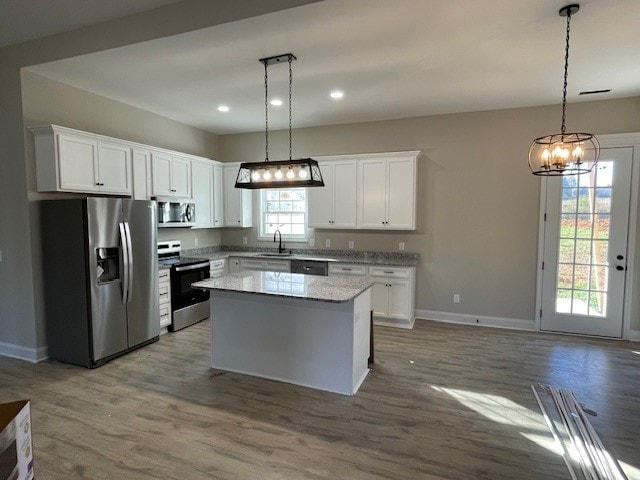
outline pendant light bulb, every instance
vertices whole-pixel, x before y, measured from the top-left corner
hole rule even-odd
[[[299,177],[302,178],[307,178],[307,173],[306,169],[302,168],[301,168],[299,172]]]
[[[281,180],[283,177],[284,176],[280,168],[277,168],[274,175],[277,180]]]
[[[294,179],[295,175],[295,174],[292,168],[290,166],[286,175],[287,178],[291,180]]]
[[[269,181],[270,180],[272,175],[271,174],[269,170],[266,170],[264,174],[263,173],[263,178],[265,181]]]
[[[253,172],[251,176],[254,181],[256,181],[260,180],[260,174],[258,170],[253,171]]]

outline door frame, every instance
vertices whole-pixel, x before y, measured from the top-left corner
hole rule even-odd
[[[630,317],[634,279],[635,265],[636,236],[640,174],[640,132],[632,133],[597,135],[601,148],[633,147],[629,216],[627,244],[627,272],[624,292],[622,340],[629,340],[630,330]],[[545,210],[548,178],[543,178],[540,184],[538,242],[535,314],[535,331],[541,331],[542,294],[542,282],[543,274],[542,267],[545,244]],[[552,182],[559,179],[551,179]]]

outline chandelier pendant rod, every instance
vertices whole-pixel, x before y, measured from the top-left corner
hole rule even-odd
[[[566,130],[566,115],[567,95],[568,75],[569,53],[570,31],[571,9],[567,9],[567,22],[566,37],[565,54],[564,75],[563,90],[562,113],[562,119],[561,132],[564,137]]]

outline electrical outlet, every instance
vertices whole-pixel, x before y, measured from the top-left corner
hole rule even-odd
[[[314,247],[315,245],[315,239],[316,238],[313,237],[309,238],[309,245],[310,247]]]
[[[247,245],[248,242],[247,237],[243,237],[242,241],[243,243],[243,245]]]
[[[354,241],[349,241],[348,243],[348,247],[349,249],[353,249],[354,247]]]
[[[331,244],[331,240],[330,239],[326,239],[325,242],[325,246],[326,248],[330,248]]]
[[[460,303],[460,294],[454,294],[453,297],[453,302],[456,303]]]
[[[399,242],[399,249],[400,251],[404,251],[405,249],[405,242]]]
[[[199,243],[199,240],[196,236],[194,239],[194,246],[197,247],[198,247]]]

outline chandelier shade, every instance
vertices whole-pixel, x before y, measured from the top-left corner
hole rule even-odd
[[[293,54],[289,53],[258,60],[264,65],[265,109],[265,160],[260,162],[245,162],[240,165],[234,188],[251,189],[290,188],[303,187],[324,187],[324,183],[318,162],[310,158],[292,159],[292,87],[293,83],[292,70],[292,62],[297,59]],[[269,123],[268,66],[286,62],[289,66],[289,160],[269,161]]]
[[[241,164],[239,170],[236,181],[236,187],[247,189],[274,188],[315,187],[325,186],[324,184],[318,163],[314,159],[309,158],[278,161],[260,162],[247,162]]]
[[[529,150],[529,166],[532,173],[539,176],[562,176],[588,173],[596,166],[600,152],[600,145],[595,135],[588,133],[566,133],[566,106],[569,53],[570,25],[571,17],[577,13],[580,8],[579,4],[572,4],[562,7],[558,12],[560,16],[567,18],[562,109],[562,121],[560,133],[553,134],[534,139]]]
[[[587,133],[559,133],[537,138],[532,143],[529,153],[529,165],[533,174],[541,176],[556,176],[581,174],[590,172],[598,160],[600,148],[598,140],[594,135]]]

